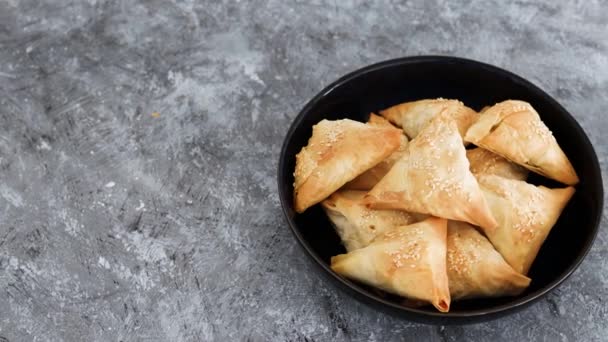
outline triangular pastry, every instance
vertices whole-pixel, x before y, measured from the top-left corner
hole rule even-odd
[[[483,175],[476,175],[492,212],[498,223],[498,227],[492,231],[486,232],[487,237],[497,250],[512,267],[518,272],[525,275],[528,271],[547,236],[575,191],[574,187],[552,189],[541,186],[537,186],[518,180],[508,179],[493,175]]]
[[[465,136],[465,140],[485,149],[492,151],[532,171],[568,185],[575,185],[579,180],[570,162],[558,144],[551,132],[541,120],[538,114],[530,104],[522,101],[509,100],[497,104],[483,112],[474,124],[470,127]]]
[[[399,226],[377,237],[369,246],[344,254],[332,257],[331,262],[331,268],[340,275],[381,289],[391,293],[412,299],[425,301],[432,304],[441,312],[449,311],[450,299],[446,266],[446,245],[447,223],[445,219],[432,217],[423,221],[407,226]]]
[[[472,226],[467,223],[456,221],[449,221],[447,239],[447,269],[451,299],[454,300],[470,298],[512,296],[518,295],[526,289],[530,283],[531,279],[517,272],[508,264],[487,239]]]
[[[491,214],[475,178],[470,171],[465,149],[455,123],[452,119],[442,114],[436,118],[414,139],[409,143],[407,151],[401,159],[397,161],[389,172],[369,193],[365,198],[365,202],[372,208],[379,209],[397,209],[411,212],[422,213],[454,220],[465,221],[482,227],[487,230],[492,230],[497,224]]]
[[[342,189],[355,190],[369,190],[379,182],[388,172],[398,159],[404,154],[408,144],[408,138],[402,133],[400,140],[400,144],[398,149],[385,159],[373,167],[346,184]],[[380,116],[371,113],[368,123],[370,125],[374,125],[395,128],[389,121]]]
[[[459,101],[439,98],[440,99],[428,99],[404,103],[391,107],[380,112],[380,114],[386,118],[392,123],[402,128],[408,137],[411,139],[415,138],[436,116],[443,112],[448,113],[456,121],[461,137],[463,137],[470,125],[475,121],[478,116],[476,112]]]
[[[476,148],[465,151],[470,164],[470,169],[473,174],[479,174],[483,173],[488,174],[494,174],[506,178],[522,180],[526,180],[528,174],[528,170],[494,153],[482,148]]]
[[[299,214],[309,207],[323,200],[346,183],[377,164],[386,158],[400,146],[402,133],[398,129],[384,126],[370,125],[347,119],[334,121],[323,120],[313,127],[313,133],[306,146],[296,155],[296,165],[294,175],[294,195],[295,209]]]
[[[362,191],[341,190],[334,193],[328,198],[321,203],[325,211],[335,227],[347,251],[351,251],[367,246],[379,235],[397,226],[401,226],[410,224],[419,221],[418,216],[404,211],[394,210],[376,210],[367,208],[363,202],[363,198],[366,192]]]

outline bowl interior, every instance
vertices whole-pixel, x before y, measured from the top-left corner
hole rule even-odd
[[[289,222],[301,243],[333,278],[340,278],[328,268],[330,257],[345,252],[338,237],[324,213],[318,205],[299,215],[293,212],[293,172],[295,165],[295,156],[307,142],[312,132],[312,126],[323,119],[335,119],[348,118],[365,122],[369,114],[402,102],[437,97],[459,99],[475,110],[508,99],[519,99],[531,103],[551,130],[562,148],[570,159],[581,180],[574,195],[544,244],[529,273],[532,280],[531,286],[520,296],[512,298],[482,299],[454,302],[447,316],[457,316],[476,315],[502,311],[520,305],[538,297],[557,285],[569,275],[583,258],[594,239],[601,214],[603,194],[600,170],[595,153],[582,129],[570,115],[548,95],[530,83],[515,75],[492,66],[463,59],[443,57],[416,57],[390,61],[359,70],[343,78],[324,90],[307,105],[296,119],[287,136],[282,152],[279,173],[279,192]],[[338,281],[374,301],[411,312],[410,308],[402,307],[400,298],[381,294],[371,288],[345,280]],[[531,173],[528,182],[554,187],[564,186]],[[436,316],[436,310],[430,306],[412,311]]]

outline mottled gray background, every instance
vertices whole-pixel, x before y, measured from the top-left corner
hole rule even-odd
[[[285,224],[277,197],[275,177],[280,144],[291,121],[309,97],[339,76],[370,63],[404,55],[441,54],[474,58],[512,70],[541,86],[573,113],[590,137],[605,169],[608,156],[608,5],[605,0],[551,1],[391,1],[381,2],[329,0],[301,1],[74,1],[0,0],[0,341],[130,341],[225,340],[280,341],[496,340],[596,341],[607,340],[608,238],[605,219],[595,245],[585,262],[561,288],[523,312],[492,322],[469,326],[438,327],[415,324],[388,317],[350,299],[314,274]]]

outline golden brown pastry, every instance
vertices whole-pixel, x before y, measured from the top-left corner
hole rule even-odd
[[[370,125],[351,120],[345,119],[335,121],[323,120],[313,127],[313,133],[306,146],[296,155],[296,165],[294,175],[294,195],[295,209],[299,214],[309,207],[323,200],[346,183],[384,160],[400,146],[402,133],[398,129],[384,126]]]
[[[341,190],[334,193],[327,199],[321,203],[328,216],[333,223],[340,238],[347,251],[352,251],[369,245],[374,238],[383,233],[397,226],[407,225],[418,221],[417,216],[404,211],[394,210],[376,210],[367,208],[363,202],[363,198],[366,193],[365,191],[357,191]]]
[[[522,180],[526,180],[528,172],[528,170],[494,153],[482,148],[476,148],[465,151],[470,164],[470,169],[473,174],[478,174],[482,173],[489,174],[494,174],[506,178]]]
[[[493,175],[478,175],[478,180],[492,212],[498,223],[498,228],[492,231],[486,232],[488,238],[497,250],[516,271],[522,274],[527,274],[541,246],[563,210],[575,191],[573,187],[550,189],[543,186],[535,186],[524,181],[508,179]]]
[[[432,217],[420,222],[406,226],[399,226],[377,237],[369,246],[344,254],[332,257],[331,262],[331,268],[340,275],[379,288],[388,292],[412,299],[425,301],[431,303],[441,312],[449,311],[450,299],[446,266],[446,239],[447,227],[445,219]]]
[[[491,214],[475,178],[469,169],[469,165],[464,147],[455,122],[449,116],[441,115],[433,120],[417,137],[410,142],[407,150],[403,157],[397,161],[389,173],[369,192],[364,201],[369,207],[377,209],[395,209],[427,214],[454,220],[465,221],[482,227],[487,230],[492,230],[497,224]]]
[[[489,241],[472,226],[467,223],[456,221],[448,221],[447,248],[447,269],[451,299],[454,300],[470,298],[512,296],[518,295],[526,289],[530,283],[531,279],[515,271],[495,249]]]
[[[443,112],[447,113],[454,118],[457,124],[461,137],[463,137],[469,127],[476,119],[478,115],[476,112],[459,101],[439,98],[440,99],[428,99],[404,103],[391,107],[380,112],[380,114],[386,118],[392,123],[403,129],[407,136],[411,139],[415,138],[426,125],[431,122],[433,118]]]
[[[369,190],[379,182],[388,172],[398,159],[404,154],[408,144],[408,138],[402,133],[399,148],[389,156],[377,165],[366,171],[345,185],[342,189],[355,190]],[[389,121],[380,116],[371,113],[367,124],[395,128]]]
[[[538,114],[530,104],[522,101],[509,100],[497,104],[488,109],[480,115],[476,122],[469,128],[465,136],[465,140],[485,149],[492,151],[532,171],[568,185],[575,185],[579,180],[569,160],[560,147],[550,131],[541,120]]]
[[[368,123],[374,125],[382,125],[386,126],[395,127],[386,119],[385,118],[374,113],[370,113],[370,116],[368,120]]]

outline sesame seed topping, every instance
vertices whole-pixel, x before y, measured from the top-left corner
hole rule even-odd
[[[530,126],[532,130],[535,135],[536,136],[542,139],[543,141],[548,142],[551,140],[552,136],[552,132],[544,125],[540,119],[541,118],[533,118],[530,122]]]
[[[391,231],[392,234],[386,234],[400,239],[400,243],[399,247],[391,251],[387,252],[396,268],[400,268],[409,264],[410,266],[420,259],[423,249],[423,243],[420,239],[420,237],[423,233],[421,229],[417,227],[407,227],[409,228],[399,229]]]
[[[335,143],[340,139],[341,139],[343,135],[343,131],[341,129],[340,131],[340,126],[337,122],[334,126],[330,127],[330,129],[325,133],[324,138],[325,140],[324,145],[329,146]]]

